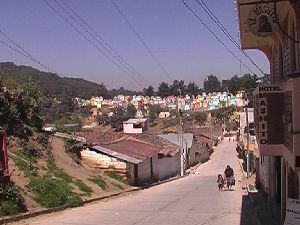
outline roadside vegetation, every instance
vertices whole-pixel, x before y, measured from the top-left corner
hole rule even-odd
[[[103,172],[108,176],[111,177],[111,178],[116,180],[122,183],[127,184],[128,184],[128,180],[117,173],[118,172],[112,171],[107,171]]]
[[[79,189],[79,190],[83,192],[83,195],[90,196],[91,196],[91,195],[93,192],[92,188],[83,183],[81,180],[77,179],[74,182],[74,183]]]
[[[102,190],[106,190],[107,189],[107,185],[105,181],[102,177],[98,176],[99,177],[89,178],[89,180],[99,186]]]
[[[1,183],[0,186],[1,201],[0,212],[0,216],[5,216],[12,215],[26,211],[26,207],[24,204],[24,200],[22,196],[19,188],[15,186],[15,184],[11,182],[7,183]]]

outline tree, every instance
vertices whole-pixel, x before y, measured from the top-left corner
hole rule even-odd
[[[132,104],[128,104],[127,107],[126,112],[127,110],[127,115],[133,117],[135,117],[137,110],[136,109]]]
[[[160,105],[153,105],[149,107],[149,111],[148,120],[150,124],[151,126],[157,117],[158,118],[159,113],[163,110],[161,109]]]
[[[217,77],[211,74],[212,75],[210,75],[205,79],[203,84],[204,90],[207,93],[217,92],[221,91],[221,84]]]
[[[170,96],[170,88],[168,84],[164,82],[162,82],[158,87],[158,95],[162,97]]]
[[[186,93],[186,87],[183,80],[179,81],[178,80],[174,80],[172,85],[170,85],[170,95],[174,95],[177,96],[181,94],[181,95],[185,95]]]
[[[196,123],[201,126],[205,124],[207,120],[207,114],[206,112],[202,112],[198,111],[197,113],[196,111],[193,117]]]
[[[149,96],[150,97],[154,95],[154,89],[151,85],[149,86],[147,87],[149,88],[144,88],[144,90],[143,91],[145,96]]]
[[[234,75],[234,76],[227,80],[223,80],[222,83],[222,88],[224,91],[228,91],[233,94],[236,95],[237,91],[240,91],[241,89],[241,79],[236,75]]]
[[[27,83],[21,88],[17,90],[6,90],[2,87],[0,87],[0,126],[6,130],[9,135],[14,135],[19,137],[28,138],[28,136],[32,134],[32,128],[42,129],[43,122],[40,117],[40,110],[41,108],[40,103],[40,99],[41,93],[38,86],[34,83],[30,82]]]
[[[131,118],[122,108],[117,108],[117,109],[113,111],[113,115],[110,120],[110,124],[113,129],[114,127],[117,131],[121,131],[123,128],[123,122]]]
[[[241,85],[241,90],[247,91],[251,91],[251,92],[258,86],[258,82],[259,78],[254,74],[255,75],[248,74],[243,75],[240,79]]]
[[[195,83],[196,82],[189,82],[189,84],[187,86],[187,94],[190,95],[195,95],[202,94],[203,90],[198,87]]]
[[[214,123],[224,126],[225,126],[226,122],[228,122],[233,114],[235,110],[234,107],[229,107],[225,108],[221,108],[217,109],[211,111],[211,115],[213,119]]]

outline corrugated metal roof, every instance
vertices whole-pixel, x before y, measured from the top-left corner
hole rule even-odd
[[[179,146],[180,144],[180,135],[175,133],[174,134],[158,135],[158,136],[163,138],[170,142],[175,144]],[[184,143],[184,147],[191,148],[193,143],[193,134],[191,133],[184,133],[183,135]]]
[[[130,140],[126,140],[118,142],[105,145],[102,146],[106,148],[119,153],[142,161],[155,155],[159,153],[162,149],[154,145],[146,143],[140,141]]]
[[[147,118],[133,118],[131,119],[130,119],[124,122],[125,123],[134,124],[139,123],[143,123],[147,121]]]
[[[124,161],[132,163],[137,164],[141,162],[142,162],[142,161],[133,157],[129,156],[128,155],[117,152],[103,147],[101,146],[94,146],[90,148],[98,152],[100,152],[105,154],[116,158],[121,160],[125,160]]]

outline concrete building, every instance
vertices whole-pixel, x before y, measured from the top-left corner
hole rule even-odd
[[[190,167],[191,163],[191,161],[194,162],[195,154],[194,154],[190,151],[193,143],[193,134],[191,133],[184,133],[182,137],[183,137],[182,141],[183,153],[182,151],[184,163],[186,169]],[[168,141],[175,144],[180,147],[181,145],[181,135],[176,133],[171,133],[173,134],[159,135],[159,137],[163,138]]]
[[[299,49],[300,29],[300,1],[269,1],[237,0],[238,7],[241,42],[242,49],[257,49],[263,52],[267,57],[270,63],[270,83],[257,88],[254,93],[254,118],[260,157],[261,176],[263,176],[263,186],[267,193],[270,200],[279,204],[281,208],[281,212],[282,222],[285,218],[288,199],[299,199],[300,187],[300,116],[299,112],[300,108],[300,53]]]
[[[93,144],[88,144],[89,148],[81,151],[81,161],[86,165],[95,168],[99,168],[104,170],[115,171],[122,175],[127,177],[129,184],[138,186],[175,176],[180,173],[180,156],[179,147],[163,139],[156,136],[154,137],[144,136],[140,139],[134,136],[125,136],[110,134],[95,134],[97,135],[91,138],[87,137],[88,141],[87,143],[95,143]],[[153,140],[155,137],[155,143]]]
[[[159,114],[159,118],[161,118],[161,119],[170,117],[170,112],[160,112]]]
[[[145,118],[132,118],[134,119],[130,119],[124,122],[123,123],[123,127],[124,133],[133,134],[137,134],[142,133],[147,130],[147,119]]]

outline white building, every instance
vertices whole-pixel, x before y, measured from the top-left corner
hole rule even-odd
[[[135,134],[143,133],[143,132],[147,130],[147,118],[133,118],[135,119],[130,119],[124,122],[123,123],[123,129],[124,133]]]

